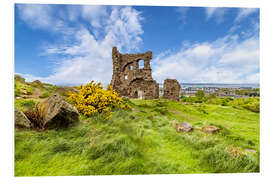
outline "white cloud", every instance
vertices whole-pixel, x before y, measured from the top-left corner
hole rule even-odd
[[[50,27],[53,23],[53,20],[50,15],[52,11],[52,9],[49,5],[27,4],[21,4],[17,5],[19,12],[19,14],[20,18],[33,28],[46,28]]]
[[[111,50],[112,46],[117,46],[121,52],[126,53],[137,50],[142,41],[141,36],[143,33],[141,23],[143,19],[140,12],[131,7],[113,7],[104,9],[103,7],[95,6],[90,10],[89,6],[82,10],[83,6],[68,6],[62,16],[66,17],[65,22],[53,15],[51,6],[43,5],[39,6],[35,5],[35,7],[29,6],[18,7],[22,19],[33,28],[40,28],[50,31],[52,28],[63,34],[64,41],[58,40],[58,44],[53,44],[47,45],[42,55],[60,55],[66,57],[55,64],[53,71],[54,73],[47,77],[38,77],[28,74],[23,74],[27,81],[31,81],[36,79],[54,84],[65,85],[70,85],[86,83],[92,80],[100,81],[105,84],[110,83],[112,72],[112,65]],[[240,41],[239,35],[233,35],[233,30],[229,35],[212,42],[205,42],[197,43],[185,42],[182,47],[178,51],[170,49],[161,53],[151,62],[153,71],[153,78],[162,83],[165,78],[176,78],[180,82],[209,82],[218,83],[222,82],[233,83],[241,83],[245,82],[254,83],[259,83],[259,40],[258,36],[253,34],[241,37],[245,39]],[[207,18],[223,18],[225,10],[221,8],[209,8],[207,14]],[[82,18],[88,22],[88,25],[80,24],[79,18]],[[68,22],[76,23],[75,27],[70,26]],[[40,13],[41,16],[34,18]],[[68,37],[65,33],[69,31]],[[58,27],[54,22],[58,22]]]
[[[89,19],[91,26],[97,28],[101,28],[106,17],[107,16],[108,16],[106,8],[106,6],[94,5],[86,5],[82,6],[82,17],[86,19]]]
[[[189,9],[189,7],[179,7],[175,9],[177,10],[176,11],[179,15],[179,17],[178,17],[180,21],[182,21],[183,24],[186,24],[187,13]]]
[[[226,8],[216,7],[209,7],[205,8],[206,15],[206,19],[207,21],[211,19],[212,18],[216,18],[214,19],[218,22],[216,23],[220,23],[224,21],[223,20],[225,13],[227,10]]]
[[[70,6],[67,6],[67,13],[66,11],[68,19],[68,20],[73,22],[77,20],[79,19],[77,18],[79,18],[81,14],[82,8],[80,5],[74,5]]]
[[[236,19],[235,17],[235,21],[239,22],[240,21],[250,15],[259,11],[258,10],[257,8],[239,8],[239,9]]]
[[[51,5],[41,4],[19,4],[15,6],[18,8],[19,17],[27,24],[31,27],[31,28],[36,29],[48,30],[56,32],[61,32],[64,34],[71,34],[73,31],[73,29],[68,27],[66,23],[60,18],[56,18],[54,15],[56,13]],[[64,11],[59,11],[58,13],[60,17],[62,12]]]
[[[239,25],[233,25],[229,30],[228,32],[231,33],[233,33],[242,27]]]
[[[120,51],[128,52],[132,50],[136,50],[142,41],[140,36],[143,32],[141,25],[142,18],[140,13],[132,7],[114,7],[101,13],[100,7],[95,6],[90,13],[91,8],[88,7],[78,15],[73,12],[72,20],[82,17],[88,20],[97,17],[94,24],[89,22],[89,28],[81,26],[69,36],[68,37],[73,41],[68,41],[57,44],[52,44],[47,46],[42,55],[59,55],[67,57],[58,62],[53,70],[53,74],[47,77],[37,77],[29,75],[22,75],[28,80],[39,79],[42,81],[54,84],[67,85],[72,85],[90,82],[91,80],[100,81],[105,84],[109,84],[112,76],[112,64],[111,51],[113,46],[117,46]],[[94,33],[95,30],[100,30],[98,24],[102,25],[103,36],[97,37]],[[105,15],[108,18],[98,18]],[[69,9],[67,12],[74,11]]]
[[[193,44],[189,43],[189,47],[185,46],[179,50],[153,60],[152,64],[153,72],[153,76],[158,82],[162,83],[167,78],[176,78],[180,82],[220,83],[259,83],[259,41],[258,37],[253,37],[240,41],[236,35],[229,35],[212,42],[205,42]]]
[[[217,10],[217,8],[213,7],[208,7],[204,10],[206,10],[206,13],[207,19],[210,19],[214,14]]]

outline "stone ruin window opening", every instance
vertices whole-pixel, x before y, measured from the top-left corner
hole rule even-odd
[[[133,66],[131,64],[130,66],[130,70],[133,70]]]
[[[126,75],[124,77],[126,81],[128,79],[128,75]]]
[[[138,61],[139,67],[139,69],[144,69],[144,60],[140,60]]]
[[[143,99],[143,92],[140,90],[138,90],[138,99]]]

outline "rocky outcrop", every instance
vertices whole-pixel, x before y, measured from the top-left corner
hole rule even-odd
[[[14,77],[14,79],[22,83],[25,83],[25,79],[19,75],[17,74],[15,74]]]
[[[47,129],[58,128],[68,127],[70,125],[79,121],[79,114],[76,108],[70,104],[62,97],[56,94],[51,95],[47,100],[42,103],[38,105],[39,110],[40,108],[42,124],[43,128]]]
[[[42,83],[38,80],[36,80],[31,83],[34,84],[38,87],[43,88],[44,87]]]
[[[15,112],[14,116],[15,114],[14,120],[15,118],[15,127],[22,128],[29,128],[31,127],[31,123],[29,119],[26,116],[21,110],[15,108]]]
[[[193,130],[193,126],[187,122],[185,121],[181,123],[177,126],[177,132],[188,132]]]

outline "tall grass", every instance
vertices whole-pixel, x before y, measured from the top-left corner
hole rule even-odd
[[[104,116],[98,114],[89,118],[81,116],[81,122],[74,126],[66,129],[54,130],[49,130],[45,132],[41,132],[30,130],[16,130],[15,135],[15,176],[85,175],[133,174],[167,174],[196,173],[259,172],[259,114],[243,109],[237,109],[230,107],[226,107],[215,105],[184,105],[177,102],[165,100],[160,101],[154,100],[132,100],[132,111],[117,110],[110,120],[106,120]],[[194,126],[194,131],[187,133],[177,133],[172,124],[181,122],[186,120]],[[221,128],[220,133],[214,134],[205,134],[200,130],[206,125],[215,125]],[[246,148],[255,149],[257,152],[253,154],[244,152]],[[228,151],[231,149],[237,149],[237,151]],[[235,152],[239,152],[235,156]]]

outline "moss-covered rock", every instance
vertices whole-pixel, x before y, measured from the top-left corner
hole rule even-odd
[[[15,109],[15,127],[22,128],[29,128],[31,127],[31,123],[30,121],[22,111],[16,108]]]

